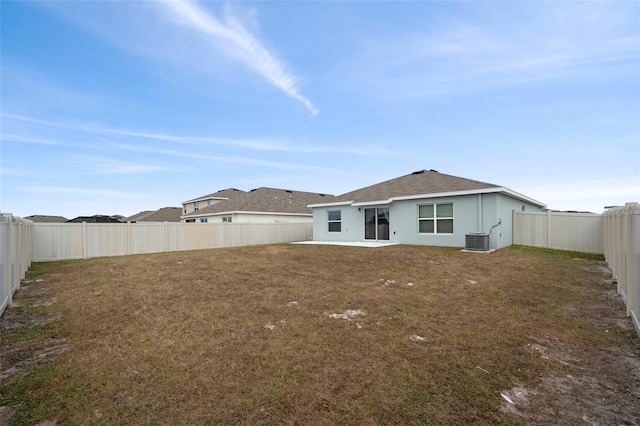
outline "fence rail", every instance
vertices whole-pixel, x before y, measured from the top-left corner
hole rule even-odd
[[[18,288],[28,269],[31,264],[32,258],[32,234],[33,224],[31,221],[12,216],[11,214],[3,214],[0,217],[0,316],[12,301],[13,295]]]
[[[544,212],[521,212],[513,210],[513,244],[549,248],[563,250],[570,250],[600,254],[604,253],[604,233],[603,216],[599,214],[554,212],[550,211]]]
[[[606,211],[604,215],[604,236],[605,258],[617,281],[617,289],[626,305],[626,314],[630,316],[638,334],[640,337],[640,206],[636,203],[627,203],[627,205]]]
[[[312,236],[312,224],[307,223],[162,223],[93,224],[89,223],[35,223],[33,229],[33,261],[45,261],[165,252],[293,242],[310,240]]]

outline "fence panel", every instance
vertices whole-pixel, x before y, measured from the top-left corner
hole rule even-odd
[[[130,253],[128,246],[128,238],[126,224],[86,224],[83,231],[86,236],[86,245],[84,248],[84,257],[90,258],[95,257],[125,255]]]
[[[255,245],[281,243],[310,240],[312,236],[312,224],[308,223],[165,223],[94,224],[59,224],[39,223],[33,224],[33,260],[43,261],[137,254]]]
[[[12,301],[13,295],[20,285],[31,263],[32,253],[32,222],[18,217],[14,217],[10,214],[3,214],[0,218],[0,316]]]
[[[513,211],[513,244],[549,248],[563,250],[572,250],[591,253],[604,253],[604,228],[602,215],[584,213],[542,212],[525,212]]]
[[[34,261],[46,261],[62,259],[79,259],[83,258],[83,224],[67,223],[36,223],[33,227],[33,257]]]
[[[604,236],[605,258],[617,281],[617,288],[626,306],[627,315],[630,316],[638,334],[640,337],[640,205],[628,202],[626,206],[608,210],[604,215]]]

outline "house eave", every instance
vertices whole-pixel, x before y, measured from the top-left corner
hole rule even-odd
[[[311,204],[307,205],[307,207],[312,208],[326,207],[339,206],[346,205],[350,205],[354,202],[352,201],[344,201],[340,202],[325,203],[315,204]]]
[[[228,211],[224,212],[207,213],[195,214],[189,214],[180,216],[181,219],[194,218],[206,217],[227,216],[235,214],[242,214],[265,215],[293,216],[313,217],[312,213],[296,213],[274,212],[245,211]]]
[[[355,202],[351,204],[351,205],[355,207],[358,206],[379,205],[389,204],[396,200],[397,199],[393,197],[386,200],[369,201],[363,202]]]
[[[401,201],[423,199],[438,198],[458,196],[473,195],[493,193],[503,193],[511,197],[543,208],[547,205],[510,189],[505,187],[490,187],[470,190],[442,192],[438,193],[422,194],[394,197],[384,200],[380,200],[356,202],[352,201],[308,205],[308,207],[313,208],[329,207],[347,205],[358,207],[358,206],[381,205],[389,204],[395,201]]]
[[[229,200],[229,198],[221,197],[200,197],[202,198],[198,198],[185,201],[182,202],[183,205],[189,203],[204,201],[211,200],[219,200],[223,201],[225,200]]]
[[[546,207],[546,204],[531,198],[505,187],[491,187],[489,188],[483,188],[471,190],[455,191],[436,193],[415,195],[398,197],[394,197],[390,200],[396,201],[431,198],[436,198],[458,196],[473,195],[495,193],[502,193],[516,199],[536,205],[542,208]]]

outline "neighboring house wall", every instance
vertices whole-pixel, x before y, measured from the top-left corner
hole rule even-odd
[[[254,213],[256,214],[241,212],[230,212],[232,213],[227,213],[211,215],[206,215],[184,219],[182,221],[191,220],[198,222],[216,223],[225,222],[224,218],[231,218],[230,223],[313,223],[313,215],[275,214]]]
[[[221,199],[206,199],[197,201],[187,202],[183,204],[183,214],[187,214],[195,212],[200,209],[213,205],[221,201]]]
[[[525,211],[542,211],[541,207],[497,193],[488,193],[449,197],[429,198],[397,201],[387,204],[360,206],[343,205],[314,208],[314,241],[365,241],[364,218],[365,208],[389,207],[389,242],[408,244],[459,247],[464,247],[466,234],[472,232],[482,232],[489,233],[494,225],[498,225],[491,231],[491,248],[502,248],[512,244],[512,210],[520,211],[524,205]],[[450,234],[435,234],[419,233],[419,205],[432,205],[434,204],[453,204],[454,233]],[[341,211],[341,232],[328,232],[328,211]]]

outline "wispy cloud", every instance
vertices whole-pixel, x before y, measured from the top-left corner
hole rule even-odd
[[[21,143],[37,144],[44,145],[60,145],[60,142],[48,139],[39,138],[31,137],[26,137],[10,134],[2,133],[0,136],[0,141],[13,141]]]
[[[111,146],[118,149],[131,152],[142,153],[157,154],[182,158],[186,158],[211,161],[234,164],[254,165],[285,170],[301,170],[319,172],[334,172],[328,168],[290,162],[278,162],[240,156],[219,156],[193,153],[181,151],[176,151],[164,149],[160,149],[156,147],[135,146],[120,144],[116,144],[112,143]]]
[[[103,190],[92,188],[73,187],[61,186],[28,186],[21,188],[26,192],[48,194],[61,194],[82,196],[103,197],[117,199],[135,199],[139,197],[139,194],[129,192],[119,191]]]
[[[391,150],[369,146],[365,147],[353,146],[334,147],[321,145],[312,145],[300,143],[295,144],[271,139],[207,137],[176,135],[166,133],[150,131],[141,131],[122,128],[117,128],[96,124],[63,121],[45,120],[27,116],[1,112],[0,116],[10,119],[46,126],[65,129],[77,132],[89,133],[99,138],[113,135],[189,145],[204,145],[225,146],[262,151],[275,151],[306,154],[321,153],[341,153],[368,156],[376,155],[381,156],[395,155]],[[62,144],[50,139],[43,139],[14,135],[10,135],[11,140],[36,143],[37,140],[41,143]]]
[[[84,168],[92,174],[103,174],[107,175],[122,174],[126,175],[165,172],[185,172],[190,169],[186,167],[180,167],[142,162],[136,162],[118,160],[107,158],[81,155],[72,159],[80,165],[74,169],[77,170]]]
[[[502,87],[510,87],[562,81],[591,81],[598,78],[624,75],[637,76],[638,51],[637,12],[626,18],[618,13],[625,5],[616,4],[611,7],[579,3],[566,8],[548,4],[534,5],[531,18],[517,28],[504,24],[507,28],[480,22],[443,19],[444,24],[427,30],[409,32],[390,38],[381,38],[374,35],[364,42],[364,51],[343,68],[343,72],[350,76],[349,83],[387,98],[398,99],[436,97],[452,94],[467,93]],[[503,21],[519,21],[517,17],[501,11]],[[598,8],[597,19],[589,14],[594,6]]]
[[[285,92],[288,96],[301,102],[315,116],[319,111],[310,100],[301,94],[298,86],[300,81],[292,72],[288,71],[286,65],[264,46],[262,42],[247,30],[233,14],[229,8],[226,9],[224,21],[218,19],[192,0],[165,0],[159,3],[172,13],[175,22],[192,30],[216,40],[220,40],[230,45],[232,52],[248,66],[276,87]]]
[[[590,211],[598,213],[604,209],[603,203],[610,205],[622,205],[626,202],[640,200],[640,176],[635,176],[610,179],[589,180],[549,184],[525,188],[524,192],[535,198],[544,200],[551,209],[571,210],[576,205],[589,206]]]

